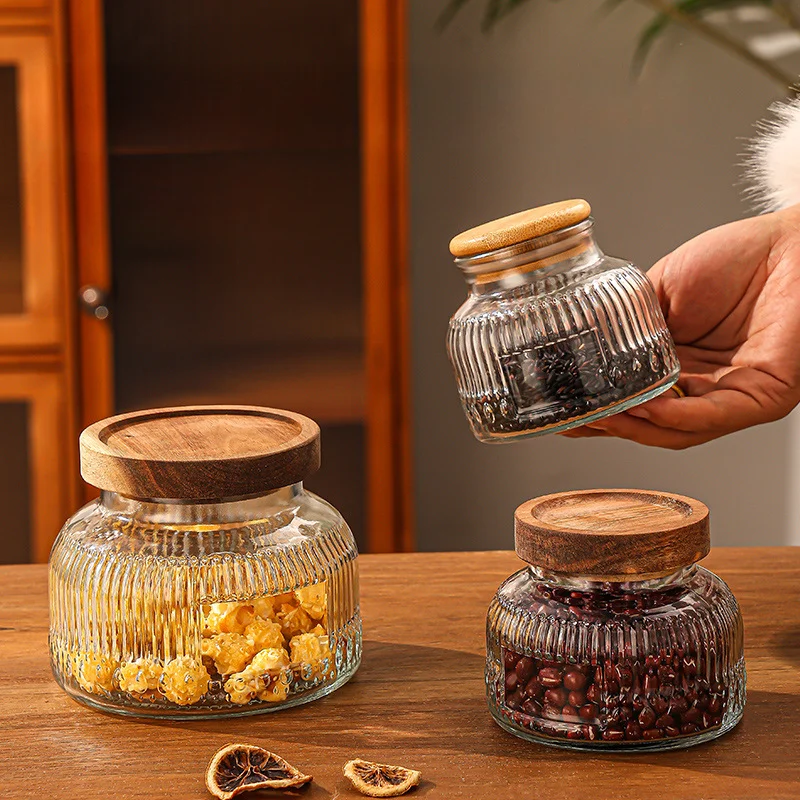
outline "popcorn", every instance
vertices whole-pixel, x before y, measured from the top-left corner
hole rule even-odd
[[[257,697],[263,700],[274,702],[284,699],[288,694],[288,681],[282,676],[289,663],[288,657],[284,648],[269,648],[261,651],[254,656],[250,665],[240,672],[231,676],[224,686],[232,702],[239,704],[246,704]]]
[[[150,658],[140,658],[133,661],[123,663],[120,667],[118,683],[120,690],[135,694],[157,689],[162,672],[162,668]]]
[[[262,673],[270,672],[280,670],[289,666],[289,658],[286,652],[283,648],[271,648],[262,650],[253,657],[249,669]]]
[[[226,603],[213,603],[206,618],[204,635],[208,636],[220,633],[242,633],[248,624],[253,621],[255,614],[253,605],[233,602]]]
[[[254,652],[269,648],[281,648],[284,644],[284,639],[281,626],[279,623],[264,619],[259,616],[245,628],[244,634],[250,642]]]
[[[201,643],[201,652],[203,656],[208,656],[212,658],[218,672],[223,676],[242,671],[248,663],[256,650],[251,640],[247,637],[239,633],[221,633],[208,638],[204,638]]]
[[[315,620],[321,620],[324,616],[327,609],[327,603],[326,582],[320,583],[300,588],[295,591],[295,595],[301,607]]]
[[[180,656],[168,662],[164,667],[160,682],[160,688],[166,698],[179,705],[188,705],[198,702],[207,691],[210,680],[210,676],[201,662],[189,656]]]
[[[290,642],[291,660],[294,665],[311,665],[313,672],[320,672],[322,660],[330,660],[331,656],[328,637],[313,632],[296,635]]]
[[[108,657],[97,653],[81,652],[74,655],[72,659],[72,667],[75,678],[80,686],[89,693],[99,694],[113,690],[114,686],[114,674],[116,667],[116,662]]]
[[[315,622],[302,607],[294,607],[288,604],[283,604],[277,616],[283,633],[287,640],[301,633],[308,632],[314,627]]]

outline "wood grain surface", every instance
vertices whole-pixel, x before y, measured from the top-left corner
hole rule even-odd
[[[136,411],[102,420],[85,429],[80,437],[81,474],[92,486],[137,498],[204,499],[238,497],[268,491],[301,481],[318,470],[320,462],[320,430],[313,420],[294,412],[253,406],[185,406],[176,408]]]
[[[474,256],[509,246],[574,225],[589,217],[591,210],[589,203],[581,198],[552,203],[523,211],[488,222],[460,233],[452,239],[449,246],[451,254],[458,258]]]
[[[741,725],[715,742],[681,751],[630,755],[571,752],[519,741],[495,726],[485,707],[483,676],[485,610],[498,584],[521,564],[512,553],[404,554],[363,556],[362,604],[365,639],[364,662],[354,680],[331,696],[305,707],[244,719],[175,723],[118,718],[84,708],[68,698],[54,683],[48,667],[46,576],[45,566],[0,567],[5,600],[0,609],[0,720],[0,759],[4,798],[82,798],[205,798],[204,770],[213,753],[228,742],[245,741],[271,749],[314,778],[312,785],[294,795],[266,794],[252,797],[358,798],[341,774],[342,765],[355,756],[421,769],[424,782],[408,797],[491,799],[543,797],[549,800],[670,798],[678,799],[800,798],[800,547],[714,550],[704,563],[727,581],[740,601],[745,621],[749,700]]]
[[[535,498],[521,504],[515,511],[515,551],[527,563],[555,571],[595,577],[607,580],[630,580],[632,575],[647,576],[667,575],[706,556],[710,548],[709,511],[705,504],[690,497],[664,492],[629,489],[596,489],[563,492]]]

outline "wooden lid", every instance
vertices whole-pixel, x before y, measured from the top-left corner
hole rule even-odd
[[[710,549],[709,510],[703,503],[688,497],[662,492],[616,489],[565,492],[536,498],[520,505],[515,512],[515,538],[517,554],[528,563],[552,571],[608,579],[623,579],[635,575],[665,575],[702,559]]]
[[[82,432],[80,439],[81,473],[85,480],[96,487],[136,498],[209,500],[258,494],[301,481],[318,469],[320,462],[319,426],[309,418],[289,411],[249,406],[189,406],[128,413],[97,422]]]
[[[468,230],[454,237],[450,243],[450,251],[457,259],[480,255],[495,250],[511,246],[536,237],[548,234],[581,222],[589,217],[591,210],[589,203],[581,199],[574,199],[549,204],[513,214],[481,225]]]

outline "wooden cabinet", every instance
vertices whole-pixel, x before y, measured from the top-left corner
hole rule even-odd
[[[322,425],[323,468],[308,484],[336,504],[352,525],[363,550],[392,551],[412,548],[405,236],[405,182],[404,4],[395,0],[270,1],[142,0],[134,4],[76,0],[68,5],[76,268],[71,292],[84,298],[76,345],[82,426],[116,411],[194,403],[237,403],[285,407],[311,415]]]
[[[58,3],[28,1],[0,3],[0,439],[3,457],[0,461],[0,505],[8,522],[0,536],[0,562],[46,560],[53,539],[65,517],[78,503],[78,482],[75,468],[76,384],[74,321],[66,149],[68,136],[64,103],[65,91],[61,8]]]

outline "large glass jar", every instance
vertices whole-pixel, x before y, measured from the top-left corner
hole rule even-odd
[[[579,749],[661,750],[685,747],[718,737],[733,728],[742,718],[745,701],[745,673],[742,619],[734,596],[722,580],[696,563],[709,551],[708,509],[693,499],[670,494],[622,490],[600,490],[550,495],[521,505],[515,515],[517,554],[530,565],[510,577],[500,587],[488,611],[486,680],[489,708],[498,725],[517,736],[546,744]]]
[[[475,436],[481,441],[496,442],[566,430],[632,407],[665,392],[677,381],[680,369],[674,346],[652,286],[643,272],[629,262],[606,256],[595,243],[589,203],[574,199],[529,210],[466,231],[452,239],[450,248],[470,287],[469,297],[449,322],[448,349],[464,411]]]
[[[361,644],[356,543],[346,523],[331,505],[303,488],[302,481],[319,467],[319,429],[313,421],[290,412],[250,407],[193,407],[132,413],[102,421],[84,431],[80,439],[82,476],[103,491],[100,498],[78,511],[65,525],[54,544],[50,561],[50,651],[54,677],[70,696],[88,705],[127,715],[179,718],[240,715],[268,711],[310,701],[332,692],[352,677],[360,662]]]

